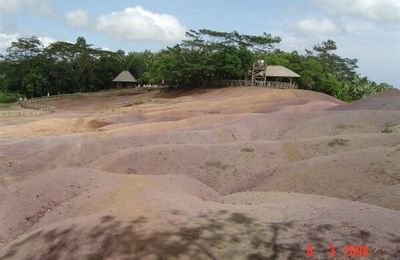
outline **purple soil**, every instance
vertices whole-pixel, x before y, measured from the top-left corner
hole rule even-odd
[[[301,90],[276,90],[259,88],[240,87],[195,91],[151,91],[133,95],[115,92],[101,97],[69,97],[45,102],[58,108],[56,114],[0,121],[0,259],[308,259],[305,254],[307,245],[312,244],[315,249],[315,259],[326,259],[331,242],[337,247],[338,259],[343,258],[343,248],[349,244],[369,245],[370,259],[400,259],[400,130],[400,96],[398,91],[388,91],[348,104],[323,94]]]

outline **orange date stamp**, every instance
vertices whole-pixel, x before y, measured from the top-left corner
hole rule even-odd
[[[348,257],[369,257],[369,246],[367,245],[359,245],[361,244],[354,245],[348,244],[343,247],[342,253],[339,253],[337,249],[333,243],[329,243],[329,249],[327,253],[329,257],[335,257],[339,256]],[[307,257],[311,257],[314,256],[314,248],[312,244],[308,244],[306,248],[306,252],[305,252]]]

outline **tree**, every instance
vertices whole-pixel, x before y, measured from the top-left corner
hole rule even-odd
[[[151,51],[147,50],[146,50],[142,52],[129,52],[124,58],[123,65],[123,69],[126,70],[130,71],[133,75],[139,79],[139,81],[146,82],[146,81],[142,76],[144,72],[149,71],[149,70],[153,62],[154,56],[154,55]]]
[[[241,50],[231,47],[227,47],[218,53],[216,58],[217,60],[216,69],[221,78],[226,79],[239,78],[244,76],[246,72],[246,68],[248,65],[243,66],[241,58],[247,59],[246,54],[243,47]],[[246,63],[246,60],[242,61]]]
[[[47,83],[47,81],[41,74],[34,71],[29,72],[24,78],[22,82],[22,86],[24,87],[26,93],[31,97],[35,95],[36,94],[40,95],[44,95],[43,90],[45,86]]]
[[[6,59],[13,61],[17,61],[29,59],[38,55],[42,54],[43,49],[43,45],[37,37],[33,36],[34,37],[20,38],[15,42],[12,42],[11,46],[7,48],[8,56],[7,54]]]
[[[205,29],[196,31],[192,30],[187,33],[187,39],[172,48],[167,48],[157,52],[146,51],[125,53],[122,49],[115,52],[95,48],[82,37],[78,37],[75,43],[58,41],[51,44],[45,49],[37,37],[20,38],[11,44],[4,59],[0,57],[0,100],[14,100],[17,93],[33,96],[62,93],[71,93],[81,91],[95,91],[112,87],[112,80],[122,70],[128,70],[143,83],[165,83],[171,86],[184,86],[189,87],[210,86],[213,82],[223,79],[243,79],[250,72],[254,59],[265,59],[268,64],[285,66],[301,75],[298,87],[326,93],[347,101],[356,100],[369,95],[392,87],[384,83],[378,84],[357,74],[357,59],[344,58],[336,54],[337,47],[334,41],[328,40],[314,46],[312,50],[307,50],[304,55],[295,51],[290,53],[274,48],[280,41],[280,37],[274,37],[269,34],[253,35],[241,34],[236,31],[230,32],[222,32]]]
[[[219,32],[206,29],[203,29],[198,31],[192,30],[187,33],[187,39],[177,46],[162,51],[157,55],[154,56],[154,60],[148,72],[143,73],[145,79],[150,79],[152,83],[157,80],[161,81],[164,80],[167,84],[190,86],[202,86],[207,85],[214,80],[227,79],[237,79],[244,78],[246,74],[250,71],[254,58],[254,52],[265,53],[273,49],[274,44],[280,41],[280,37],[273,37],[269,34],[265,33],[259,36],[240,34],[236,31],[230,32]]]
[[[322,62],[327,72],[332,73],[336,75],[340,78],[344,78],[346,80],[351,80],[356,74],[356,69],[358,68],[357,64],[358,60],[356,59],[343,58],[333,53],[333,51],[338,50],[335,42],[331,40],[327,40],[322,42],[321,44],[314,45],[313,49],[317,56]]]
[[[236,31],[230,32],[223,32],[215,31],[207,29],[202,29],[198,31],[190,30],[186,35],[189,40],[184,40],[182,44],[183,46],[191,48],[202,48],[214,50],[228,46],[232,47],[241,48],[248,48],[256,52],[267,52],[273,49],[275,44],[279,43],[282,40],[278,37],[274,37],[270,34],[264,33],[261,35],[251,35],[241,34]]]

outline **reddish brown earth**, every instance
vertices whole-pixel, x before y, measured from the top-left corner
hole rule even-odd
[[[73,97],[43,101],[57,107],[57,113],[37,117],[0,120],[0,259],[283,259],[327,259],[331,242],[337,247],[337,260],[342,258],[345,245],[369,245],[369,257],[356,259],[400,259],[400,91],[387,91],[348,105],[324,94],[301,90],[277,90],[248,87],[190,91],[150,91],[137,94],[117,93],[99,97]],[[314,248],[314,258],[305,257],[306,249],[310,243]]]

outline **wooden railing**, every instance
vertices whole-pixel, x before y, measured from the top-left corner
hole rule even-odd
[[[0,118],[9,118],[24,117],[35,116],[42,115],[50,113],[49,112],[42,110],[18,110],[14,111],[0,111]]]
[[[69,94],[57,94],[48,96],[36,97],[29,99],[33,102],[52,99],[56,99],[66,97],[97,97],[108,96],[115,93],[117,94],[132,93],[140,93],[145,89],[162,88],[165,86],[151,85],[147,85],[145,86],[132,88],[120,89],[113,89],[103,90],[96,92],[77,92]]]
[[[20,106],[27,109],[18,110],[12,111],[0,111],[0,118],[8,118],[25,117],[42,115],[51,113],[55,112],[55,108],[56,107],[48,105],[35,103],[41,100],[36,100],[32,99],[30,100],[23,100],[19,102]]]
[[[293,83],[284,82],[272,81],[256,81],[253,83],[249,80],[223,80],[215,82],[216,86],[222,87],[235,86],[254,86],[270,88],[285,89],[296,89],[298,88],[297,84]]]
[[[35,103],[41,101],[41,99],[31,99],[29,100],[23,100],[19,102],[19,103],[21,107],[31,109],[43,111],[46,113],[50,113],[55,112],[55,107],[53,106],[43,104]]]

